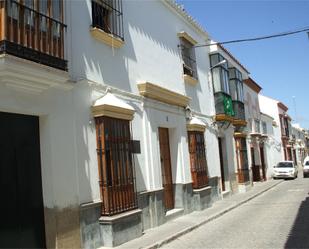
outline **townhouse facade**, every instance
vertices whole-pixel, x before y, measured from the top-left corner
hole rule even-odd
[[[308,134],[306,130],[302,128],[301,127],[299,124],[292,124],[292,137],[294,142],[295,158],[297,165],[302,165],[306,156],[307,156],[306,145],[306,138]]]
[[[218,129],[218,136],[220,163],[221,184],[223,195],[228,195],[232,193],[241,192],[246,190],[250,184],[250,177],[247,156],[247,147],[246,134],[244,129],[247,124],[246,118],[245,107],[243,79],[248,78],[248,71],[229,51],[219,44],[210,46],[210,58],[215,107],[216,114],[215,118]]]
[[[63,1],[5,0],[0,3],[1,28],[0,65],[0,145],[3,152],[0,167],[0,191],[3,201],[0,230],[0,247],[69,248],[92,248],[116,246],[138,237],[146,230],[168,222],[178,216],[210,207],[213,202],[231,194],[249,190],[253,180],[267,179],[267,169],[279,159],[282,149],[288,157],[294,153],[286,141],[287,133],[281,136],[280,129],[286,130],[286,111],[276,103],[277,109],[269,114],[259,103],[261,87],[250,78],[248,70],[224,47],[217,44],[195,48],[199,44],[204,44],[211,39],[208,33],[174,1],[132,1],[108,0]]]
[[[9,247],[13,240],[16,246],[59,248],[77,247],[96,248],[102,246],[115,246],[142,235],[142,231],[160,225],[177,216],[208,207],[215,200],[221,198],[219,152],[215,123],[213,119],[215,108],[209,70],[209,48],[200,48],[197,54],[192,47],[197,43],[202,44],[209,39],[208,34],[173,1],[153,1],[140,3],[128,1],[20,1],[8,0],[1,2],[1,17],[4,23],[1,33],[2,46],[1,67],[1,98],[0,102],[3,143],[9,144],[5,150],[7,156],[1,166],[2,175],[12,176],[5,180],[1,179],[2,193],[7,203],[1,215],[5,228],[12,224],[12,230],[1,230],[1,246]],[[18,220],[22,220],[21,229],[16,234]],[[29,180],[14,176],[15,172]],[[33,194],[27,199],[24,191]],[[136,16],[136,9],[140,9],[142,14]],[[25,172],[24,164],[32,170]],[[160,21],[154,13],[160,13]],[[30,227],[30,235],[24,232]],[[6,164],[15,166],[8,168]]]

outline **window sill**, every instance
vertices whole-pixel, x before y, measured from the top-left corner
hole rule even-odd
[[[115,48],[120,48],[124,45],[124,41],[116,37],[111,34],[107,33],[102,30],[98,28],[91,28],[90,31],[92,36],[99,41],[105,43],[105,44]]]
[[[198,79],[195,78],[189,75],[185,74],[183,76],[185,83],[195,86],[198,82]]]

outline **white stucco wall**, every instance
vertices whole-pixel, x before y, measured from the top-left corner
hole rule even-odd
[[[65,1],[66,7],[69,11],[66,16],[68,28],[67,39],[73,43],[68,49],[69,73],[73,80],[81,82],[74,92],[75,111],[77,115],[77,134],[84,134],[77,139],[77,156],[80,203],[89,202],[100,198],[99,193],[95,130],[93,124],[88,123],[92,118],[90,107],[94,100],[100,96],[100,90],[87,86],[87,82],[93,82],[100,86],[108,85],[134,95],[130,97],[118,92],[118,96],[134,107],[136,111],[132,123],[133,139],[141,140],[141,154],[135,155],[135,160],[137,191],[154,190],[162,188],[162,179],[158,133],[158,127],[169,128],[169,133],[173,179],[173,183],[191,183],[190,163],[188,149],[185,113],[184,108],[175,107],[139,97],[137,83],[147,81],[184,95],[191,97],[190,107],[196,116],[201,115],[207,123],[211,124],[211,117],[215,114],[212,87],[209,81],[209,64],[208,47],[199,48],[195,50],[197,65],[198,83],[194,86],[184,83],[181,54],[177,32],[185,31],[200,44],[204,44],[208,36],[195,28],[166,4],[161,1],[123,1],[124,46],[119,49],[114,49],[94,39],[90,34],[91,18],[91,0],[85,1]],[[206,129],[205,136],[206,150],[210,177],[219,176],[220,170],[218,146],[216,134],[212,129]],[[91,192],[84,189],[84,185],[90,185]]]

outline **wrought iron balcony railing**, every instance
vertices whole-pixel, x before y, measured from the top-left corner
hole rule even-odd
[[[66,25],[61,22],[24,5],[14,0],[2,0],[0,3],[0,18],[2,25],[0,32],[0,53],[10,54],[15,56],[59,69],[63,70],[67,70],[67,62],[64,58],[64,34]]]
[[[245,122],[245,110],[244,103],[243,103],[239,101],[233,101],[233,109],[235,113],[234,118],[240,120],[244,120]]]

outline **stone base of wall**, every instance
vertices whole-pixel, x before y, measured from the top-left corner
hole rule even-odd
[[[237,177],[238,179],[238,174],[236,173],[231,174],[233,173],[231,173],[229,177],[231,188],[231,190],[233,194],[238,193],[238,182]]]
[[[252,185],[250,181],[244,183],[242,183],[238,185],[238,189],[239,193],[244,193],[248,191],[252,188]]]
[[[124,243],[136,238],[140,237],[142,234],[141,209],[135,210],[116,215],[110,217],[102,216],[99,220],[100,228],[103,241],[103,245],[106,247],[112,247],[117,246]]]
[[[208,186],[200,189],[194,189],[193,192],[193,204],[194,208],[196,211],[200,211],[205,209],[211,206],[212,203],[211,198],[211,187]]]
[[[80,228],[79,211],[78,207],[68,207],[63,209],[53,208],[46,208],[46,206],[44,210],[45,222],[46,244],[46,248],[81,248]]]
[[[145,230],[161,225],[165,222],[164,218],[165,216],[165,212],[163,198],[163,189],[159,189],[161,190],[152,191],[148,191],[140,192],[138,195],[138,206],[142,211],[142,218],[143,230]]]
[[[183,209],[184,214],[186,214],[190,213],[196,209],[193,206],[193,192],[192,183],[187,183],[189,184],[174,184],[174,188],[175,208],[178,209]]]
[[[138,237],[142,235],[143,228],[142,225],[142,210],[138,209],[127,212],[109,217],[105,216],[101,216],[101,202],[95,203],[82,205],[80,212],[80,225],[82,240],[82,248],[98,248],[103,246],[108,247],[114,247]]]
[[[211,188],[211,201],[212,203],[217,201],[220,200],[221,200],[221,178],[219,177],[212,177],[210,178],[209,179],[209,185]]]

